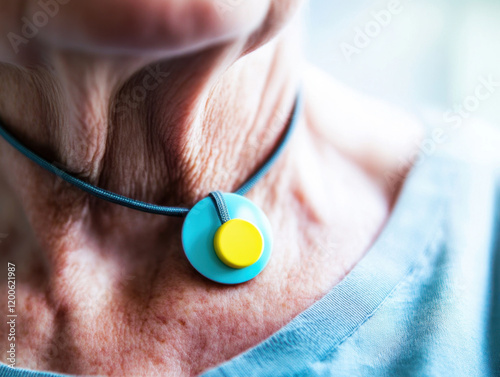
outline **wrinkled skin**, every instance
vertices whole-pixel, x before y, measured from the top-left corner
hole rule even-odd
[[[0,232],[9,234],[0,245],[2,267],[9,261],[16,263],[18,328],[16,341],[18,367],[82,374],[172,376],[195,375],[244,351],[268,337],[325,294],[363,257],[387,220],[408,167],[400,161],[410,161],[421,131],[417,123],[387,106],[350,91],[302,62],[299,45],[300,31],[297,0],[224,1],[124,0],[74,0],[64,5],[34,37],[14,48],[6,35],[21,32],[23,15],[29,18],[40,6],[34,1],[0,0],[0,115],[11,131],[38,153],[93,184],[144,201],[169,205],[191,206],[213,189],[230,190],[236,188],[269,153],[282,131],[301,79],[305,95],[305,112],[285,153],[267,175],[247,196],[266,211],[273,226],[276,243],[270,264],[255,280],[236,286],[220,286],[198,275],[183,256],[180,240],[182,220],[137,212],[89,197],[38,167],[0,140]],[[7,350],[6,327],[2,325],[0,337],[1,350]],[[387,181],[386,173],[396,174],[402,179]],[[6,284],[2,284],[2,296],[6,297]]]

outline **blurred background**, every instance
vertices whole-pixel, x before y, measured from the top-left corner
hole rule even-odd
[[[342,82],[361,91],[385,99],[411,111],[424,107],[443,111],[465,107],[465,111],[500,126],[500,0],[343,0],[310,0],[307,13],[308,36],[306,42],[306,50],[309,60]],[[477,86],[483,86],[483,94],[477,102],[474,98]]]

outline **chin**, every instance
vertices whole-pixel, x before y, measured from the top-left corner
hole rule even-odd
[[[75,52],[97,57],[112,56],[153,59],[173,58],[203,50],[219,45],[235,44],[242,45],[242,53],[247,53],[263,45],[278,33],[292,17],[302,0],[45,0],[21,4],[0,14],[0,30],[9,36],[0,43],[0,61],[27,66],[43,60],[45,55],[60,51]]]
[[[234,39],[242,39],[249,36],[261,27],[267,18],[272,7],[271,0],[185,0],[181,1],[165,0],[88,0],[84,1],[72,0],[46,0],[46,4],[53,3],[52,18],[46,27],[40,28],[39,39],[47,45],[75,50],[83,50],[114,54],[153,54],[174,55],[189,52]],[[34,14],[41,9],[39,3],[35,2],[25,14]]]

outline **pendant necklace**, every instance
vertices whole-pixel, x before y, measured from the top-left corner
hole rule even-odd
[[[178,217],[185,217],[181,236],[184,253],[191,264],[200,274],[213,281],[224,284],[239,284],[252,279],[263,271],[271,257],[273,240],[271,225],[263,211],[251,201],[244,196],[268,171],[281,153],[290,137],[302,111],[302,98],[299,92],[284,132],[274,149],[260,167],[233,194],[217,191],[211,192],[191,208],[161,206],[132,199],[97,187],[77,178],[39,156],[25,146],[6,130],[4,123],[0,119],[0,135],[12,146],[32,161],[78,188],[101,199],[136,210],[154,214]]]

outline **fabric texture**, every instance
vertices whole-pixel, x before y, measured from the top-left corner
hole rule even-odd
[[[497,129],[479,125],[471,136],[467,133],[448,141],[441,141],[419,155],[418,162],[406,182],[386,226],[370,250],[348,275],[325,296],[276,333],[255,347],[203,374],[207,377],[226,376],[432,376],[500,376],[500,135]],[[53,376],[57,375],[13,370],[1,365],[0,376]]]

